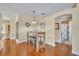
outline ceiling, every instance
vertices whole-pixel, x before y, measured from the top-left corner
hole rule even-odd
[[[53,14],[57,12],[62,11],[62,10],[72,8],[73,4],[74,3],[0,3],[0,13],[4,14],[3,15],[4,20],[5,19],[9,19],[8,20],[16,16],[17,14],[22,15],[33,15],[33,12],[31,11],[35,10],[35,15],[39,16],[40,15],[42,14],[40,13],[45,13],[45,15]]]

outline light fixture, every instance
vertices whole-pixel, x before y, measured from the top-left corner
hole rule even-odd
[[[36,24],[36,21],[32,21],[33,24]]]
[[[33,20],[32,23],[34,24],[38,23],[35,21],[35,16],[33,15]],[[33,9],[33,13],[34,15],[35,13],[35,11]]]

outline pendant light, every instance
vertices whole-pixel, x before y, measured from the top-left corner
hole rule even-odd
[[[35,10],[33,10],[33,19],[32,23],[35,24],[36,24],[35,18],[34,13],[35,15]]]

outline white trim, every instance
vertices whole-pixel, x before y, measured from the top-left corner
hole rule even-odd
[[[10,37],[10,39],[15,39],[16,41],[16,38]]]
[[[48,42],[45,42],[48,44],[52,46],[54,46],[56,45]]]
[[[17,44],[25,42],[28,42],[26,40],[22,41],[16,40]]]
[[[73,43],[64,43],[65,44],[71,45]],[[54,42],[62,43],[61,41],[56,41]]]
[[[16,39],[17,44],[18,42],[18,40]]]
[[[72,49],[72,54],[79,55],[79,51],[77,52],[78,51],[73,51]]]
[[[56,40],[56,42],[61,43],[61,41]]]

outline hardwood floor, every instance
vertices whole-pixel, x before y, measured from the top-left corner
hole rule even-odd
[[[40,49],[39,52],[37,52],[34,50],[33,49],[31,45],[28,45],[28,47],[26,42],[25,42],[18,44],[17,44],[15,40],[5,40],[4,42],[4,46],[2,50],[1,48],[0,55],[3,56],[72,56],[71,49],[71,45],[61,44],[56,42],[56,46],[54,47],[47,44],[46,44],[45,48]]]
[[[71,50],[72,52],[72,46],[70,45],[64,44],[56,43],[56,47],[55,48],[56,54],[54,55],[61,56],[71,56],[72,55]]]

